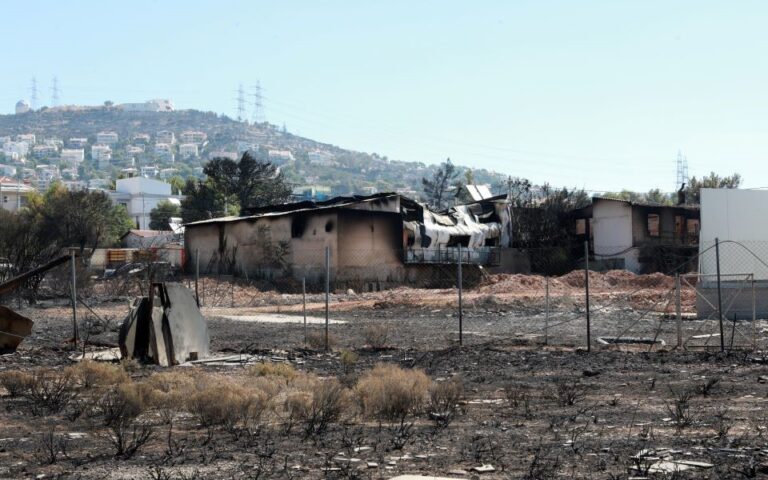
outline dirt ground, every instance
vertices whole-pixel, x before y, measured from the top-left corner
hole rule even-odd
[[[438,426],[426,412],[413,417],[413,427],[404,436],[392,426],[356,416],[332,425],[322,436],[310,438],[270,424],[256,435],[238,436],[218,429],[208,439],[195,419],[184,415],[175,422],[172,442],[167,427],[149,415],[144,422],[152,428],[151,440],[130,459],[117,459],[105,430],[90,418],[75,417],[66,410],[56,414],[33,415],[25,399],[0,391],[0,478],[166,479],[199,478],[390,478],[407,473],[462,478],[573,478],[596,479],[660,478],[759,478],[768,473],[768,436],[765,409],[768,398],[768,360],[762,355],[765,321],[725,324],[736,331],[731,352],[719,353],[719,337],[692,338],[718,332],[715,320],[685,320],[680,324],[684,348],[677,348],[677,323],[663,314],[674,312],[673,279],[661,275],[637,276],[624,272],[590,273],[591,351],[587,352],[583,271],[550,280],[550,307],[547,311],[544,277],[516,275],[497,276],[463,294],[462,345],[458,345],[459,325],[457,290],[399,289],[374,293],[336,292],[331,297],[330,318],[340,321],[329,326],[335,348],[329,353],[305,346],[302,295],[263,291],[237,282],[208,279],[203,283],[203,313],[208,320],[213,356],[232,356],[292,364],[296,369],[350,385],[380,362],[424,370],[433,380],[460,378],[464,387],[458,416],[446,427]],[[64,299],[51,299],[17,310],[36,321],[33,333],[16,352],[0,356],[1,371],[28,371],[47,366],[59,369],[73,364],[71,339],[71,309]],[[91,310],[80,307],[81,318],[89,323],[87,352],[117,346],[117,324],[128,311],[128,297],[114,294],[106,285],[97,285],[86,300]],[[247,375],[245,364],[189,365],[173,367],[196,375],[213,374],[235,379]],[[366,336],[370,325],[386,326],[386,348],[368,348]],[[603,345],[596,340],[599,336],[661,340],[665,343]],[[324,295],[312,292],[307,298],[307,312],[312,317],[324,317]],[[55,432],[60,452],[53,464],[45,456],[47,432]],[[129,366],[128,374],[135,379],[149,378],[160,370],[159,366]],[[683,312],[692,313],[696,292],[683,291]],[[294,315],[295,323],[280,323],[268,314]],[[353,351],[359,358],[352,364],[341,361],[345,351]],[[312,323],[306,328],[309,334],[324,332],[324,325]],[[492,471],[481,473],[473,469],[489,464]]]

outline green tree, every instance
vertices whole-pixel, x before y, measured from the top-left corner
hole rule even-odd
[[[224,208],[225,202],[221,195],[210,185],[208,181],[204,181],[188,178],[184,188],[185,197],[181,204],[181,215],[184,222],[191,222],[208,219],[224,215]]]
[[[687,203],[700,204],[700,190],[703,188],[719,188],[734,189],[739,188],[742,182],[741,176],[736,172],[730,176],[725,176],[721,177],[714,172],[710,172],[710,174],[699,179],[694,176],[690,180],[685,190]]]
[[[167,183],[169,183],[172,187],[172,195],[181,195],[185,186],[185,179],[178,175],[175,175],[168,179]]]
[[[459,173],[449,158],[445,162],[438,167],[434,173],[431,179],[426,178],[422,178],[422,187],[428,204],[432,207],[438,209],[442,209],[448,207],[448,190],[452,187],[456,187],[458,182]]]
[[[181,207],[167,200],[162,201],[158,202],[157,206],[150,211],[150,221],[149,228],[153,230],[168,230],[169,226],[170,217],[181,217]]]
[[[242,212],[255,208],[282,203],[290,198],[291,190],[284,178],[275,165],[268,160],[268,152],[262,148],[255,152],[245,152],[238,162],[227,158],[215,158],[204,167],[204,172],[208,177],[211,187],[228,203],[235,203]]]

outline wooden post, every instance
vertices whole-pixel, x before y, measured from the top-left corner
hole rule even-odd
[[[198,308],[200,307],[199,284],[199,247],[195,252],[195,296]]]
[[[549,281],[549,277],[545,275],[545,337],[544,344],[548,346],[548,331],[550,312],[550,304]]]
[[[754,272],[751,277],[752,297],[752,326],[753,346],[753,350],[757,350],[757,342],[756,319],[756,292],[755,285]]]

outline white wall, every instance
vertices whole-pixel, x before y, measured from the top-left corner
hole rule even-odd
[[[598,200],[593,203],[593,214],[592,227],[594,252],[598,260],[610,258],[623,258],[625,262],[625,268],[630,271],[639,272],[638,251],[631,249],[633,245],[632,224],[632,209],[629,203],[618,201]]]
[[[768,280],[768,268],[762,262],[768,263],[768,191],[728,189],[701,189],[700,272],[706,274],[716,274],[715,253],[713,247],[716,238],[720,240],[721,274],[735,274],[754,273],[757,280]],[[732,276],[729,280],[738,279]]]
[[[125,193],[138,194],[142,193],[146,194],[165,195],[171,196],[171,185],[165,182],[141,177],[131,177],[133,178],[121,179],[116,180],[116,191]]]

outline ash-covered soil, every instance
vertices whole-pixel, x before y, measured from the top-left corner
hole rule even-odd
[[[768,369],[761,359],[765,323],[738,322],[731,353],[718,352],[719,337],[691,340],[692,336],[717,332],[713,320],[687,320],[681,323],[685,348],[677,348],[676,321],[662,317],[669,309],[670,277],[637,277],[622,274],[594,274],[591,324],[593,339],[599,336],[657,338],[667,344],[602,346],[593,340],[591,353],[586,353],[586,315],[578,272],[552,281],[548,320],[541,277],[504,276],[464,293],[463,346],[458,345],[459,324],[455,289],[437,290],[402,289],[366,294],[339,292],[332,296],[331,318],[347,322],[329,326],[334,348],[330,353],[305,345],[303,324],[254,321],[260,315],[280,312],[302,317],[301,295],[258,291],[246,285],[209,280],[204,306],[215,356],[241,354],[268,362],[283,362],[322,378],[335,377],[351,389],[363,374],[380,362],[424,370],[435,381],[460,378],[464,387],[455,419],[442,427],[425,411],[408,419],[413,425],[405,430],[355,414],[331,425],[322,435],[306,436],[298,427],[286,432],[283,418],[272,418],[258,431],[245,434],[219,428],[208,431],[192,415],[180,414],[170,427],[151,411],[140,418],[152,431],[150,440],[132,458],[118,458],[101,418],[74,415],[72,405],[55,414],[32,414],[28,399],[0,391],[0,478],[311,478],[388,478],[407,473],[467,478],[758,478],[768,472],[765,406],[768,399]],[[51,300],[18,311],[36,321],[34,331],[17,352],[0,356],[1,371],[30,371],[47,366],[62,369],[73,364],[71,309],[64,300]],[[95,289],[80,317],[89,321],[87,352],[117,345],[117,324],[128,310],[128,300]],[[174,370],[238,380],[248,374],[246,365],[178,366]],[[126,373],[138,383],[160,372],[159,367],[129,365]],[[368,345],[371,325],[386,326],[385,348],[373,349]],[[324,315],[323,294],[308,295],[308,311],[312,316]],[[692,311],[693,299],[690,291],[684,297],[684,311]],[[50,438],[55,439],[56,460],[50,463]],[[312,324],[308,333],[323,332],[324,326]],[[473,468],[490,465],[493,471],[479,473]],[[350,363],[344,351],[355,352],[357,360]]]

